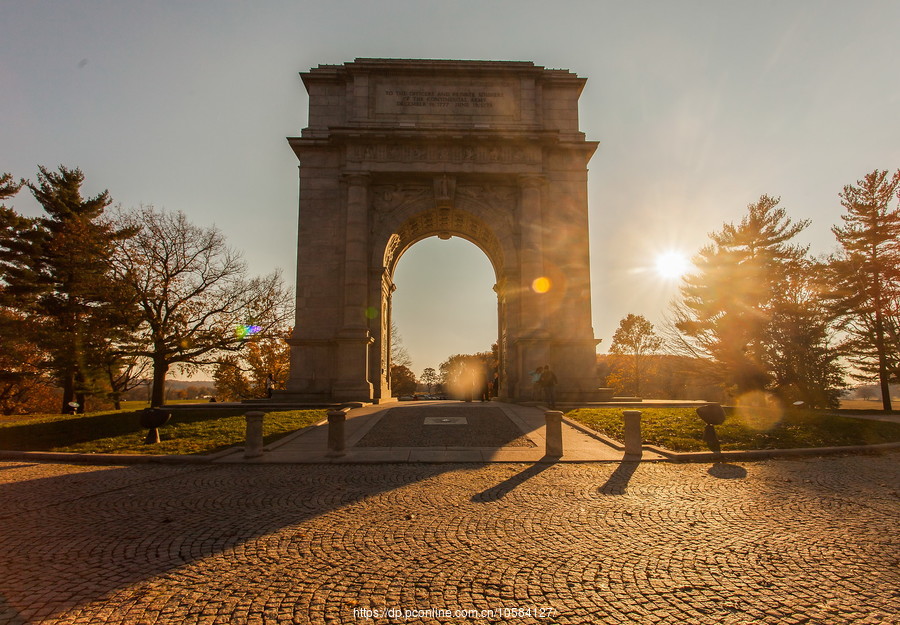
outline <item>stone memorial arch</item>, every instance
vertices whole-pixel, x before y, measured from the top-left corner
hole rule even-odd
[[[500,396],[513,400],[531,400],[532,388],[528,372],[549,363],[558,375],[557,401],[589,401],[595,397],[595,341],[591,321],[587,201],[587,163],[597,147],[578,128],[578,99],[586,80],[568,71],[546,69],[529,62],[359,59],[342,65],[321,65],[301,75],[309,96],[309,126],[288,141],[300,161],[299,229],[295,325],[291,343],[291,369],[287,390],[277,395],[287,401],[390,401],[391,303],[394,271],[404,251],[428,236],[464,238],[482,249],[493,267],[497,298]]]

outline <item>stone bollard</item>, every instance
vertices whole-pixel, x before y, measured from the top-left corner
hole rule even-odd
[[[563,453],[562,428],[562,419],[563,413],[560,411],[551,411],[545,411],[546,429],[545,435],[546,445],[546,455],[553,457],[561,457]]]
[[[263,456],[263,418],[266,413],[259,411],[252,411],[245,414],[246,422],[246,437],[244,458],[248,459]]]
[[[327,414],[328,422],[328,457],[339,457],[345,455],[345,425],[347,409],[339,409],[337,410],[329,410]]]
[[[633,410],[626,410],[624,413],[624,442],[626,455],[636,455],[640,456],[642,453],[641,416],[641,411]]]

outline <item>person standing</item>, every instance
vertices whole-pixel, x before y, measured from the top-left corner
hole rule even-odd
[[[273,373],[269,373],[265,381],[265,386],[266,390],[267,398],[271,398],[275,385],[275,381]]]
[[[546,365],[543,370],[540,376],[540,384],[544,392],[544,398],[550,408],[555,409],[555,386],[557,383],[557,378],[555,374],[551,369],[549,365]]]

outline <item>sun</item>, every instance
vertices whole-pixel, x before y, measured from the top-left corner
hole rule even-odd
[[[658,275],[664,279],[675,280],[680,278],[685,274],[690,271],[691,267],[690,261],[684,253],[677,251],[669,251],[661,253],[657,256],[655,264],[655,269]]]

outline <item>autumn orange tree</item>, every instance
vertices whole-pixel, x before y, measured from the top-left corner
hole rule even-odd
[[[290,347],[286,340],[291,335],[289,330],[275,336],[249,339],[245,348],[242,352],[228,354],[219,359],[214,371],[214,377],[217,398],[221,401],[236,401],[253,398],[263,398],[267,396],[266,379],[270,374],[274,378],[274,389],[283,389],[287,381],[290,361]]]
[[[643,316],[630,313],[621,320],[615,333],[609,351],[616,356],[611,364],[612,369],[608,382],[619,390],[630,392],[635,396],[640,396],[642,387],[649,381],[653,360],[649,357],[662,347],[663,341],[656,333],[652,324]]]
[[[398,396],[411,395],[415,393],[417,388],[417,381],[414,373],[408,366],[400,364],[392,364],[390,373],[392,396]]]

